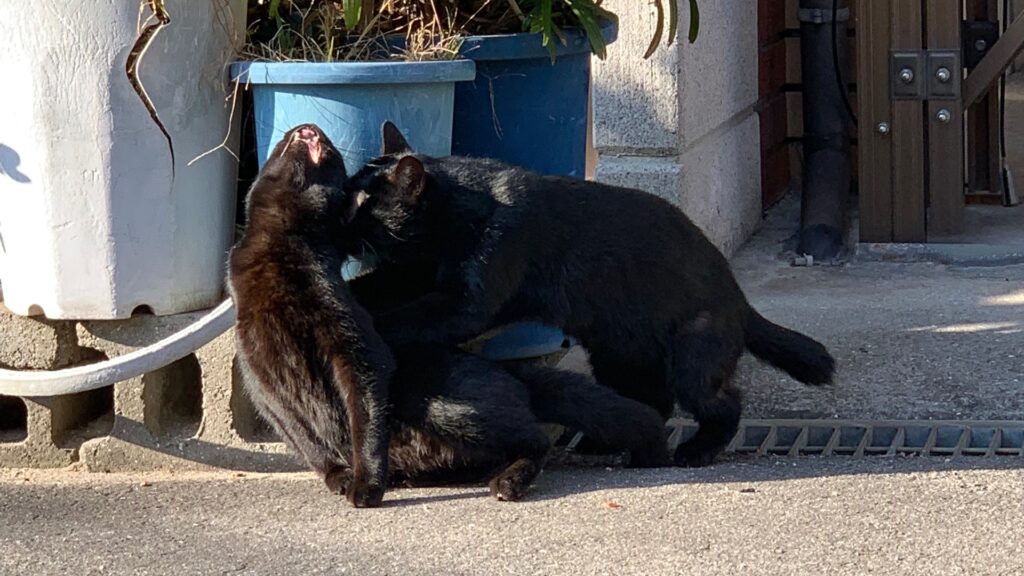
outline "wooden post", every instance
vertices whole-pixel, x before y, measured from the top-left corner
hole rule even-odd
[[[926,242],[926,218],[925,189],[923,100],[897,100],[892,103],[892,142],[893,182],[892,239],[896,242]],[[923,47],[922,28],[922,4],[920,0],[892,0],[892,26],[891,49],[919,50]],[[889,67],[887,63],[883,68],[888,75]]]
[[[892,104],[889,91],[889,48],[892,32],[889,0],[860,0],[857,6],[856,28],[857,37],[858,129],[860,236],[861,242],[889,242],[893,241],[892,136]],[[888,127],[888,132],[883,134],[878,129],[883,124]]]
[[[927,234],[930,240],[935,235],[958,233],[962,231],[964,218],[963,121],[962,100],[930,100],[927,104],[928,148],[928,191]],[[940,49],[959,50],[961,45],[962,0],[926,0],[928,49]],[[950,70],[951,76],[950,82],[962,82],[961,70]]]

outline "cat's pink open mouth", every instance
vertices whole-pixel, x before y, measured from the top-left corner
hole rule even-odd
[[[322,155],[322,149],[317,131],[311,128],[306,127],[298,130],[294,136],[294,140],[302,142],[307,145],[310,161],[315,165],[319,165]]]

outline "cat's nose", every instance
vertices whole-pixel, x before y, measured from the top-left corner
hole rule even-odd
[[[296,139],[303,140],[318,140],[318,133],[314,126],[303,126],[297,131],[296,135]]]

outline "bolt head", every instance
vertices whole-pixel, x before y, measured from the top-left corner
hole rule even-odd
[[[882,135],[887,135],[890,131],[890,124],[886,122],[882,122],[877,125],[877,132]]]
[[[937,120],[942,123],[949,123],[951,120],[951,114],[949,110],[946,109],[942,109],[937,112],[936,117]]]
[[[903,83],[908,84],[912,83],[914,79],[914,74],[912,70],[908,68],[903,68],[899,73],[899,78]]]
[[[936,72],[936,77],[940,82],[945,83],[950,82],[952,75],[949,69],[944,67],[940,67]]]
[[[981,52],[985,51],[988,47],[986,40],[982,39],[978,39],[974,45],[976,51]]]

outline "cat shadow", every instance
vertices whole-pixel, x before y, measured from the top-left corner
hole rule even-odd
[[[407,491],[401,488],[389,490],[387,498],[384,503],[384,507],[393,507],[397,508],[416,507],[433,503],[440,503],[483,498],[490,498],[489,490],[485,487],[468,486],[458,487],[459,492],[455,492],[422,496],[412,496],[402,493]],[[473,491],[461,491],[467,488]]]
[[[799,480],[850,476],[899,475],[985,470],[1024,470],[1024,463],[1012,456],[981,457],[977,456],[944,457],[938,456],[871,456],[858,458],[841,456],[819,457],[761,457],[729,454],[713,465],[701,468],[686,468],[670,467],[651,469],[610,468],[567,465],[546,468],[528,495],[525,501],[545,501],[594,492],[636,489],[651,489],[673,485],[708,484],[736,484],[744,490],[754,491],[761,484]]]
[[[610,498],[615,491],[655,489],[670,486],[733,484],[742,492],[757,492],[762,484],[817,478],[866,475],[889,475],[976,470],[1023,469],[1024,465],[1013,457],[897,457],[875,456],[861,458],[845,457],[762,457],[729,454],[712,466],[697,469],[672,467],[649,469],[634,469],[575,463],[562,463],[546,467],[522,502],[544,502],[592,493],[603,493]],[[409,494],[412,488],[396,488],[389,490],[385,506],[404,508],[474,499],[492,499],[485,484],[438,485],[430,495]]]
[[[0,175],[4,175],[19,183],[31,183],[31,179],[26,175],[18,170],[21,163],[21,157],[15,150],[3,144],[0,144]]]

